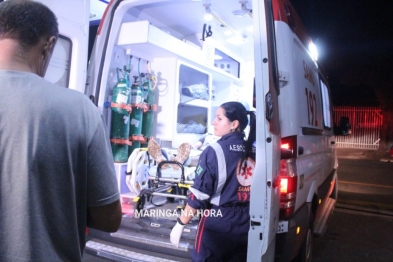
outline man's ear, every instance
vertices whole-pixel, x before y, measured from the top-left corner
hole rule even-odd
[[[46,42],[43,49],[43,54],[45,58],[49,55],[49,56],[51,55],[53,50],[56,43],[57,38],[55,36],[51,36]]]
[[[46,40],[42,46],[41,52],[41,57],[39,57],[39,64],[37,70],[37,74],[42,77],[44,77],[50,61],[56,42],[56,38],[55,36],[51,36]]]

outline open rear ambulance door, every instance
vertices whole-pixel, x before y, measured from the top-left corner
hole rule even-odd
[[[115,45],[117,37],[110,34],[112,27],[118,28],[121,24],[122,15],[128,10],[124,8],[118,8],[120,4],[123,0],[114,0],[109,2],[106,8],[99,25],[93,47],[91,53],[88,69],[85,89],[84,91],[87,96],[97,105],[101,112],[103,111],[106,94],[105,93],[106,89],[107,75],[102,73],[105,71],[109,71],[109,63],[104,61],[111,61],[111,52],[108,51],[108,47]],[[117,17],[113,16],[116,11],[118,13]],[[104,116],[105,121],[109,121]]]
[[[90,0],[35,0],[41,2],[50,8],[54,12],[57,17],[59,26],[59,36],[49,65],[45,77],[49,81],[55,83],[61,86],[79,91],[83,93],[85,89],[85,85],[87,66],[88,49],[89,27],[89,20]]]
[[[272,0],[253,0],[254,37],[255,63],[255,83],[257,123],[256,160],[256,167],[253,180],[251,187],[251,193],[250,212],[251,222],[248,241],[248,261],[274,261],[275,241],[278,223],[279,209],[279,182],[277,178],[279,170],[280,150],[280,137],[278,99],[279,91],[277,67],[275,51],[275,45],[274,22],[272,6]]]

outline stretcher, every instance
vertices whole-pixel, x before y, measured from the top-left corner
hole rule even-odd
[[[195,175],[195,167],[190,167],[176,161],[162,161],[157,165],[153,159],[149,155],[147,148],[136,148],[130,156],[127,163],[126,178],[126,183],[131,192],[135,194],[134,202],[136,202],[135,209],[139,211],[150,206],[157,206],[165,204],[165,202],[172,203],[177,202],[179,203],[179,208],[184,207],[185,200],[187,199],[187,192],[189,187],[194,184],[193,180]],[[158,203],[153,201],[153,197],[160,197],[160,202]],[[167,168],[162,168],[165,166],[170,166]],[[179,168],[174,168],[175,166]]]

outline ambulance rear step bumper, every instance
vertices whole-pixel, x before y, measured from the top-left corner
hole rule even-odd
[[[191,255],[195,240],[197,221],[191,221],[184,230],[178,247],[173,246],[170,241],[170,233],[176,221],[165,219],[144,217],[142,218],[123,217],[120,227],[117,232],[109,233],[93,229],[88,230],[88,238],[87,247],[90,251],[95,250],[92,255],[110,258],[107,256],[120,256],[115,251],[108,248],[120,246],[122,246],[118,248],[137,253],[127,253],[122,260],[111,258],[116,261],[158,261],[149,259],[142,260],[138,259],[139,254],[149,255],[154,257],[153,253],[159,258],[163,258],[167,255],[169,260],[182,261],[190,261]],[[92,247],[93,242],[103,243],[107,246],[96,246]],[[130,260],[125,260],[128,256]]]
[[[85,252],[93,256],[100,257],[115,261],[124,262],[151,262],[149,261],[158,262],[173,262],[178,261],[182,262],[191,261],[190,259],[181,258],[173,256],[163,254],[159,254],[154,252],[126,246],[102,240],[96,239],[90,239],[86,244]]]

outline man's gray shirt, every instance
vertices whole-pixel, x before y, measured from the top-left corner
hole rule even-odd
[[[88,207],[95,207],[109,204],[119,199],[112,154],[103,123],[97,108],[85,95],[73,90],[57,86],[32,73],[0,70],[0,261],[80,261],[85,244],[85,235]]]

